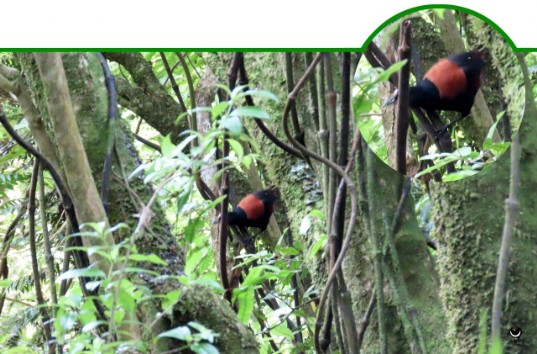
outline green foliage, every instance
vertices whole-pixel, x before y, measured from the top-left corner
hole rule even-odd
[[[360,64],[354,77],[354,81],[356,85],[353,95],[353,109],[358,121],[358,126],[364,139],[377,156],[387,163],[387,147],[385,143],[385,137],[380,112],[378,85],[387,81],[391,75],[395,73],[405,65],[407,61],[402,61],[394,64],[386,70],[378,68],[373,68],[368,64]]]
[[[172,310],[181,295],[181,291],[176,289],[156,298],[147,287],[134,283],[126,277],[128,273],[145,274],[159,279],[160,274],[149,269],[149,265],[166,266],[166,262],[153,254],[140,254],[132,241],[137,236],[133,233],[130,238],[119,244],[112,246],[97,246],[83,249],[90,254],[98,254],[109,266],[110,272],[106,274],[92,267],[72,270],[64,273],[57,279],[57,283],[69,279],[75,281],[81,276],[92,277],[91,288],[100,288],[99,295],[93,297],[104,306],[108,323],[100,320],[93,300],[84,298],[79,287],[72,287],[66,295],[59,300],[58,311],[54,322],[55,336],[59,343],[68,347],[69,352],[110,352],[129,349],[145,352],[149,349],[146,343],[132,341],[128,343],[110,340],[110,338],[120,338],[127,318],[135,319],[138,307],[145,301],[159,301],[164,312],[172,315]],[[191,322],[186,326],[182,326],[160,334],[158,338],[171,337],[184,342],[184,349],[189,349],[197,353],[218,353],[212,344],[218,335],[197,322]],[[100,238],[103,242],[108,234],[125,229],[125,224],[108,229],[103,228],[103,224],[88,224],[84,226],[88,231],[81,232],[81,236]],[[142,336],[147,337],[152,329],[150,325],[140,327],[149,332]],[[103,332],[104,327],[108,330]]]
[[[216,354],[220,352],[212,344],[218,336],[218,334],[198,323],[192,321],[186,326],[181,326],[159,334],[159,338],[170,337],[182,341],[186,343],[184,347],[178,349],[180,350],[189,349],[196,353],[207,354]],[[193,333],[193,330],[198,331]]]
[[[86,224],[80,234],[66,237],[55,229],[55,252],[67,251],[60,246],[71,236],[100,239],[102,246],[82,247],[70,247],[70,251],[80,250],[99,257],[102,267],[93,264],[86,268],[69,270],[58,277],[55,284],[44,284],[45,287],[59,287],[62,282],[70,283],[67,293],[59,298],[53,318],[53,335],[66,353],[92,352],[107,353],[123,351],[150,352],[152,343],[119,340],[127,330],[126,319],[136,320],[136,312],[147,302],[158,305],[162,315],[175,316],[174,310],[183,293],[180,288],[175,288],[164,294],[157,296],[138,279],[146,276],[156,280],[176,281],[184,285],[203,284],[220,296],[223,292],[216,270],[214,251],[209,231],[212,222],[207,215],[222,199],[210,202],[201,199],[196,190],[195,174],[220,162],[213,159],[225,136],[230,144],[229,168],[244,170],[259,159],[257,143],[244,134],[243,123],[245,118],[272,119],[262,107],[263,100],[278,101],[275,95],[267,91],[241,86],[231,91],[226,86],[220,86],[228,94],[229,100],[215,102],[212,106],[190,110],[178,120],[201,111],[210,112],[213,124],[211,130],[203,135],[193,131],[185,132],[177,145],[170,136],[159,138],[162,155],[156,156],[154,151],[141,153],[143,163],[131,173],[130,179],[143,173],[145,182],[155,186],[156,203],[161,203],[178,239],[178,246],[185,250],[184,269],[179,277],[162,276],[158,269],[165,269],[166,262],[153,254],[146,254],[135,246],[136,231],[128,230],[124,223],[107,229],[103,224]],[[238,267],[249,266],[243,282],[233,294],[233,300],[239,309],[238,318],[254,330],[263,346],[268,342],[263,333],[269,333],[278,342],[282,352],[296,353],[312,348],[310,328],[306,325],[314,320],[304,307],[294,307],[294,293],[293,278],[309,277],[309,270],[302,268],[302,258],[305,251],[299,243],[289,246],[278,245],[273,253],[262,251],[255,255],[236,254],[242,262]],[[31,304],[22,310],[18,307],[8,315],[3,312],[0,324],[0,350],[15,352],[41,352],[45,346],[39,310]],[[29,159],[25,151],[14,143],[0,145],[0,166],[3,172],[0,176],[0,221],[11,220],[16,210],[17,203],[4,202],[4,196],[19,195],[29,181]],[[157,341],[171,338],[182,342],[181,350],[188,350],[198,353],[216,353],[218,332],[192,321],[158,335]],[[27,263],[19,269],[10,269],[10,279],[0,283],[0,289],[20,295],[34,290],[34,281]],[[296,329],[306,334],[303,346],[293,346],[294,334],[287,326],[287,318],[302,318],[302,326]],[[167,79],[159,53],[145,53],[146,58],[152,61],[158,78],[164,83]],[[267,283],[272,285],[266,299],[277,298],[282,307],[275,311],[260,298],[257,290]],[[189,106],[188,88],[180,64],[173,72]],[[97,295],[85,299],[78,284],[80,277],[92,278],[86,285],[89,290],[97,290]],[[28,243],[24,238],[16,238],[11,245],[14,249],[21,248],[22,259],[28,260]],[[306,307],[317,296],[316,289],[311,286],[300,300]],[[150,338],[155,323],[134,323],[143,329],[142,338]],[[104,238],[120,233],[124,241],[112,246],[105,246]],[[195,53],[188,53],[186,57],[191,69],[195,71],[201,60]],[[242,106],[246,95],[254,97],[262,105],[254,107]],[[319,253],[326,241],[326,236],[308,251],[313,256]],[[21,135],[27,135],[27,128],[23,119],[14,125]],[[309,222],[325,217],[319,210],[311,213]],[[105,319],[100,317],[95,303],[100,303],[104,310]],[[58,211],[51,209],[46,211],[49,223]],[[247,153],[243,147],[244,141],[253,146],[253,153]],[[52,192],[46,196],[53,204],[59,202]],[[134,122],[135,116],[126,112],[123,117]],[[124,75],[117,65],[111,67],[116,74]],[[50,178],[46,174],[46,187],[53,188]],[[37,223],[38,242],[41,242],[41,229]],[[172,64],[174,53],[166,53],[167,57]],[[43,270],[44,257],[40,254],[39,263]],[[200,76],[193,75],[195,85]],[[57,214],[54,220],[63,221]],[[43,284],[47,278],[42,272]]]

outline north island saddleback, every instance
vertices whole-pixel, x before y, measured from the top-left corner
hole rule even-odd
[[[442,110],[459,112],[461,116],[438,131],[436,135],[443,135],[447,129],[462,119],[469,115],[472,106],[477,92],[481,84],[482,72],[485,65],[484,56],[485,54],[483,50],[474,50],[468,52],[452,55],[446,58],[440,60],[430,68],[424,76],[423,80],[409,90],[409,106],[415,108],[423,108],[427,110]]]
[[[271,216],[274,210],[274,202],[279,199],[279,192],[274,187],[269,189],[263,190],[248,195],[242,199],[234,210],[228,214],[228,224],[231,226],[260,228],[260,231],[258,234],[266,230]]]

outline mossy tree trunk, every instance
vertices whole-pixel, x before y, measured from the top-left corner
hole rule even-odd
[[[510,162],[509,153],[505,153],[490,167],[476,176],[458,182],[435,185],[432,192],[433,200],[433,214],[439,246],[438,251],[438,268],[441,281],[441,294],[446,310],[448,337],[454,348],[454,353],[467,353],[476,351],[480,331],[479,324],[481,311],[485,310],[489,317],[492,304],[495,278],[505,215],[504,204],[508,194]],[[530,86],[527,86],[525,115],[519,130],[522,152],[521,156],[520,208],[512,244],[506,284],[507,293],[503,304],[502,339],[507,347],[506,352],[532,352],[537,346],[536,336],[523,336],[515,342],[508,334],[510,327],[521,327],[526,334],[536,331],[537,304],[535,303],[537,258],[535,257],[537,228],[536,220],[534,216],[537,161],[535,157],[537,142],[536,113]]]
[[[319,220],[303,235],[299,231],[302,220],[314,209],[321,209],[328,215],[322,194],[327,192],[323,188],[323,166],[314,161],[311,168],[307,163],[289,155],[271,143],[259,130],[252,121],[244,120],[248,133],[262,149],[264,157],[263,175],[268,184],[277,184],[282,192],[285,216],[278,215],[278,221],[289,224],[291,231],[307,251],[324,233],[325,225]],[[403,225],[396,237],[396,246],[400,259],[400,271],[409,290],[409,304],[403,304],[416,310],[415,314],[419,319],[428,351],[438,353],[449,353],[441,330],[444,319],[437,291],[439,282],[427,248],[416,221],[411,198],[403,205]],[[353,236],[352,246],[347,255],[343,270],[352,300],[355,322],[359,323],[368,306],[374,287],[373,259],[374,255],[366,229],[368,221],[366,213],[362,212],[358,217],[358,227]],[[271,130],[286,142],[281,124],[281,117],[288,93],[286,83],[284,53],[245,53],[244,60],[251,84],[258,88],[271,91],[281,100],[277,103],[260,101],[260,106],[271,114],[273,120],[267,123]],[[375,193],[366,197],[374,199],[377,205],[381,206],[380,225],[387,219],[391,220],[398,203],[402,177],[374,157],[373,163],[366,168],[374,170],[377,179],[373,181]],[[320,132],[309,89],[307,84],[298,96],[296,103],[300,125],[304,133],[306,147],[321,154],[321,140],[327,132]],[[390,288],[387,283],[383,288],[386,293],[390,316],[389,321],[389,334],[390,352],[407,352],[409,347],[404,335]],[[311,280],[321,292],[326,278],[325,258],[322,252],[312,257],[304,257],[305,266],[311,274]],[[226,82],[226,75],[232,55],[227,53],[207,53],[205,57],[206,63],[222,82]],[[367,334],[362,350],[367,353],[378,352],[376,325],[374,320]],[[294,81],[298,81],[306,67],[305,53],[293,53]],[[341,84],[339,54],[331,54],[335,84],[338,94]],[[364,167],[358,160],[351,175],[357,184],[366,177]],[[365,195],[359,195],[363,202],[368,202]],[[353,130],[356,124],[353,120],[351,124]],[[370,154],[367,147],[362,148]],[[322,101],[326,97],[317,97]]]
[[[113,153],[113,159],[109,197],[110,206],[105,220],[78,220],[82,222],[108,222],[111,226],[124,221],[133,231],[139,221],[133,216],[140,212],[143,203],[147,203],[153,194],[152,188],[145,184],[141,175],[131,179],[127,177],[139,164],[133,143],[133,138],[126,124],[118,117],[115,130],[108,122],[107,109],[108,102],[103,70],[95,53],[63,53],[61,57],[78,126],[93,179],[99,187],[102,181],[102,169],[111,134],[115,139],[116,143]],[[143,334],[143,339],[147,346],[155,351],[170,350],[177,347],[177,343],[163,340],[156,342],[156,335],[161,332],[194,321],[198,322],[220,334],[216,345],[222,353],[256,353],[256,343],[251,333],[240,323],[227,303],[212,292],[199,286],[182,286],[176,281],[157,281],[153,276],[132,274],[130,280],[139,285],[152,290],[154,294],[164,294],[174,289],[182,289],[182,294],[173,312],[173,317],[162,317],[161,321],[156,321],[157,314],[162,311],[157,302],[147,301],[137,309],[138,331]],[[155,254],[169,263],[165,267],[148,264],[144,266],[163,275],[177,276],[182,274],[184,266],[184,251],[179,247],[175,238],[171,232],[163,209],[156,202],[152,207],[153,215],[142,236],[135,240],[137,249],[145,254]],[[50,116],[47,108],[46,97],[31,53],[19,53],[16,58],[25,72],[23,84],[34,99],[33,115],[38,121],[29,123],[33,136],[38,136],[48,143],[38,145],[42,152],[58,166],[64,166],[65,162],[55,149],[59,143],[50,126]],[[115,242],[119,243],[131,236],[129,232],[123,231],[115,234]],[[155,323],[145,333],[142,323]],[[175,114],[171,114],[168,126],[174,127]],[[75,193],[72,187],[70,193]],[[95,198],[100,199],[99,194]]]

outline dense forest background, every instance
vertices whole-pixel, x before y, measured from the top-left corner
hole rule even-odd
[[[515,53],[496,30],[475,17],[453,10],[424,10],[396,21],[380,32],[364,53],[256,52],[126,52],[2,53],[0,66],[0,349],[12,353],[54,352],[339,353],[532,353],[537,347],[537,315],[535,184],[537,132],[535,103],[537,58],[534,53]],[[419,144],[427,136],[415,116],[416,130],[408,129],[406,155],[408,178],[392,169],[397,159],[392,135],[398,112],[392,96],[409,68],[412,86],[439,57],[481,46],[489,52],[482,87],[471,116],[450,130],[451,152],[439,151],[434,144]],[[267,231],[252,239],[258,230],[227,226],[227,214],[247,193],[277,187],[280,196]],[[400,62],[402,43],[412,46],[412,60]],[[400,29],[410,24],[410,37],[403,39]],[[441,114],[445,122],[454,116]]]

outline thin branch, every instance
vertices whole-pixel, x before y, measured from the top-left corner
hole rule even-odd
[[[160,153],[162,153],[162,149],[161,149],[160,145],[157,144],[146,139],[135,133],[133,133],[135,139],[139,141],[145,145],[159,152]]]
[[[224,296],[231,304],[232,294],[232,290],[230,287],[229,279],[227,269],[227,250],[228,248],[227,241],[229,237],[228,216],[229,192],[229,174],[225,170],[222,175],[221,193],[226,196],[221,203],[220,214],[219,237],[218,236],[219,246],[219,269],[222,285],[224,289]],[[224,137],[223,148],[223,158],[227,157],[229,154],[229,141]]]
[[[374,291],[371,296],[368,307],[365,314],[364,315],[360,321],[358,329],[358,340],[359,340],[358,344],[359,350],[361,350],[361,346],[363,342],[363,338],[370,322],[371,317],[376,304],[376,299],[377,299],[375,291]],[[358,350],[358,354],[361,352],[359,351]]]
[[[520,176],[520,161],[521,149],[519,139],[518,133],[513,140],[511,147],[511,158],[510,181],[509,197],[505,201],[505,220],[502,235],[502,240],[497,270],[492,311],[491,338],[500,338],[501,328],[502,305],[505,292],[505,281],[507,274],[507,269],[509,258],[509,250],[514,231],[514,226],[518,215],[519,207],[519,200],[518,200]]]
[[[49,345],[49,353],[53,353],[57,350],[52,339],[51,322],[48,313],[41,286],[41,279],[38,265],[35,226],[36,192],[40,161],[35,159],[30,185],[28,209],[29,225],[29,245],[31,257],[31,264],[34,281],[34,286],[37,304],[39,305],[39,311],[41,315],[46,340]]]
[[[177,52],[176,54],[178,57],[184,70],[185,75],[186,77],[189,90],[190,100],[190,106],[192,110],[197,107],[196,102],[196,98],[194,86],[192,76],[191,78],[190,70],[184,58],[183,54]],[[197,116],[195,110],[192,114],[191,125],[191,129],[197,132],[197,123],[196,119]]]
[[[288,93],[290,93],[294,87],[293,70],[293,53],[289,52],[285,52],[285,58],[286,80]],[[291,111],[291,120],[295,136],[300,138],[302,135],[298,118],[298,114],[296,108],[297,107],[293,107]],[[303,140],[301,144],[304,144]]]
[[[188,110],[180,92],[179,86],[178,85],[173,75],[173,68],[171,68],[165,55],[165,53],[161,52],[159,52],[169,79],[171,83],[172,87],[172,89],[176,95],[178,99],[180,105],[184,112],[187,112]],[[174,68],[179,64],[180,63],[175,63]]]
[[[311,75],[309,82],[309,90],[312,110],[311,114],[315,127],[315,131],[319,131],[320,127],[319,126],[319,106],[318,93],[317,88],[316,75]],[[309,66],[313,60],[313,56],[311,52],[305,52],[306,65]]]
[[[346,181],[351,199],[351,210],[347,232],[340,254],[334,265],[333,271],[329,274],[326,285],[321,296],[315,326],[315,347],[320,352],[319,334],[321,323],[320,318],[329,293],[337,273],[341,266],[346,253],[348,249],[356,220],[356,212],[357,206],[356,197],[356,193],[353,181],[343,169],[333,162],[309,150],[298,142],[292,135],[289,129],[288,122],[288,116],[291,108],[294,104],[299,91],[304,85],[306,81],[314,71],[315,67],[320,61],[323,53],[319,53],[315,58],[302,77],[298,82],[293,90],[290,94],[284,111],[282,124],[286,135],[293,145],[303,153],[327,165],[336,170],[339,175]]]
[[[103,166],[103,172],[101,184],[101,198],[105,211],[107,212],[109,208],[108,194],[109,195],[110,176],[112,165],[112,155],[116,139],[115,133],[117,110],[117,94],[115,80],[111,72],[107,62],[102,53],[96,53],[99,59],[104,72],[105,81],[108,93],[108,116],[107,120],[108,124],[108,147]]]
[[[39,174],[38,178],[39,186],[39,199],[40,213],[41,225],[43,237],[43,247],[45,255],[45,259],[47,266],[49,281],[50,284],[55,284],[55,276],[54,257],[52,253],[52,246],[50,240],[50,236],[47,223],[46,209],[45,194],[45,187],[43,171],[41,164],[39,164]],[[54,305],[58,305],[58,299],[56,290],[56,286],[50,286],[50,294],[52,302]],[[57,307],[53,305],[52,309],[55,318],[57,311]]]
[[[407,20],[401,24],[399,37],[400,43],[398,51],[399,56],[399,60],[407,60],[406,65],[399,71],[399,81],[397,105],[396,119],[395,123],[396,137],[395,156],[396,154],[396,170],[401,174],[406,175],[406,145],[409,122],[408,112],[409,96],[410,58],[411,54],[410,41],[410,34],[411,22]]]

